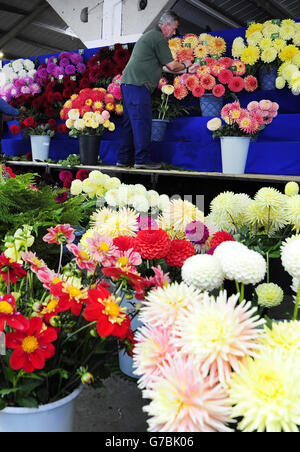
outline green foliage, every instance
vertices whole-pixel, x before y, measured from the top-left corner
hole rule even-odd
[[[58,204],[54,199],[60,190],[56,190],[47,185],[39,187],[39,192],[29,187],[36,184],[36,174],[24,174],[14,178],[10,178],[0,183],[0,209],[1,213],[0,224],[0,239],[2,242],[8,231],[13,234],[18,228],[25,224],[32,226],[37,238],[33,249],[41,255],[46,256],[51,253],[51,247],[47,246],[47,252],[45,249],[46,245],[42,239],[49,227],[53,227],[59,224],[81,225],[85,217],[85,213],[82,209],[82,204],[85,198],[80,196],[71,198],[63,204]],[[53,246],[53,254],[57,254],[58,250]]]
[[[72,167],[81,165],[80,156],[76,154],[70,154],[67,159],[63,160],[60,160],[58,163],[63,167]]]

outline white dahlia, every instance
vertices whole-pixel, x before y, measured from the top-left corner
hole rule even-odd
[[[281,258],[282,264],[284,268],[291,276],[295,278],[300,279],[300,235],[295,235],[288,239],[284,242],[281,248]]]
[[[266,272],[266,262],[262,255],[248,248],[240,243],[237,246],[237,242],[231,242],[227,241],[220,244],[215,251],[214,255],[219,261],[224,274],[225,278],[230,280],[234,280],[240,283],[247,284],[256,284],[264,279]]]
[[[182,267],[182,278],[187,285],[192,286],[202,291],[211,291],[214,289],[218,288],[222,285],[224,278],[224,274],[222,270],[221,266],[218,260],[215,256],[211,255],[203,254],[198,254],[187,259],[184,263]]]
[[[197,303],[202,303],[202,297],[201,293],[192,287],[187,286],[184,282],[179,284],[176,282],[163,288],[160,287],[155,290],[152,290],[147,296],[141,307],[139,317],[141,321],[154,327],[168,328],[173,326],[177,318],[179,312],[186,309],[187,307],[193,300]]]

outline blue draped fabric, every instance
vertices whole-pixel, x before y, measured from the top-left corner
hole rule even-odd
[[[265,130],[261,132],[257,140],[252,142],[250,146],[246,168],[246,173],[300,175],[300,97],[292,95],[289,89],[264,91],[258,90],[252,93],[244,92],[238,95],[241,104],[244,108],[251,100],[269,99],[280,104],[279,115]],[[209,118],[200,116],[200,109],[188,117],[175,119],[169,126],[164,141],[160,143],[152,143],[151,152],[153,161],[161,161],[187,169],[192,170],[212,172],[222,172],[221,162],[220,141],[212,139],[212,133],[208,131],[206,125]],[[118,149],[120,140],[121,122],[120,118],[113,118],[117,128],[114,133],[107,132],[103,135],[99,152],[103,163],[113,165],[117,162]],[[50,152],[50,158],[57,160],[63,160],[71,154],[79,154],[78,140],[72,139],[67,136],[56,135],[51,141]],[[16,137],[9,131],[2,140],[2,149],[4,153],[10,156],[29,153],[31,149],[29,139],[24,141],[20,135]],[[221,36],[227,41],[227,54],[230,55],[233,40],[239,36],[245,36],[245,28],[237,28],[210,33],[215,36]],[[84,49],[84,56],[85,62],[100,50],[98,49]],[[43,63],[51,56],[58,56],[58,54],[38,56],[39,63]],[[199,105],[198,100],[193,100],[193,105]]]

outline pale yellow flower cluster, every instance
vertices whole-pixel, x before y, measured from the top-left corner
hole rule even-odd
[[[115,124],[109,120],[110,118],[110,113],[105,110],[101,113],[99,111],[93,112],[86,112],[81,118],[79,109],[71,109],[68,114],[68,119],[66,122],[66,126],[70,129],[74,128],[78,131],[83,131],[88,128],[95,130],[101,128],[104,130],[106,129],[112,132],[115,130]]]
[[[245,64],[252,65],[260,61],[266,64],[274,63],[274,67],[278,67],[280,62],[285,63],[292,64],[299,68],[300,58],[300,24],[292,20],[270,20],[263,23],[254,23],[247,28],[246,33],[246,41],[241,37],[236,38],[233,43],[232,50],[232,55],[236,58],[240,58]],[[280,89],[285,86],[284,80],[291,82],[283,77],[277,81],[277,87]],[[297,80],[292,82],[291,89],[296,85],[294,90],[298,88]]]
[[[210,213],[207,219],[219,229],[232,233],[236,233],[243,226],[247,226],[253,232],[259,234],[272,234],[289,224],[296,232],[300,231],[300,202],[299,187],[296,182],[291,182],[286,185],[285,194],[272,187],[264,187],[259,190],[252,200],[247,194],[236,194],[232,192],[226,192],[222,193],[212,200],[210,207]]]
[[[211,56],[216,56],[221,57],[226,51],[226,43],[224,39],[220,37],[216,37],[209,34],[205,33],[198,35],[190,33],[185,35],[182,39],[178,37],[169,40],[169,46],[172,53],[174,59],[181,61],[184,61],[185,59],[204,58]]]

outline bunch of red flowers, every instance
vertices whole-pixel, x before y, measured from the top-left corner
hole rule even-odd
[[[90,87],[92,83],[96,83],[100,78],[108,78],[113,77],[123,72],[124,69],[131,56],[131,50],[128,49],[128,47],[120,44],[115,44],[114,46],[102,48],[99,50],[100,51],[88,60],[86,71],[82,75],[80,86],[82,88]]]
[[[221,97],[227,93],[236,93],[240,92],[244,89],[249,92],[254,91],[258,86],[257,78],[251,75],[245,76],[246,72],[246,65],[240,60],[236,59],[234,60],[228,57],[223,57],[219,59],[208,57],[203,60],[201,65],[195,74],[184,74],[175,78],[174,83],[174,96],[180,100],[186,97],[190,93],[195,97],[201,97],[207,92],[211,93],[216,97]]]

